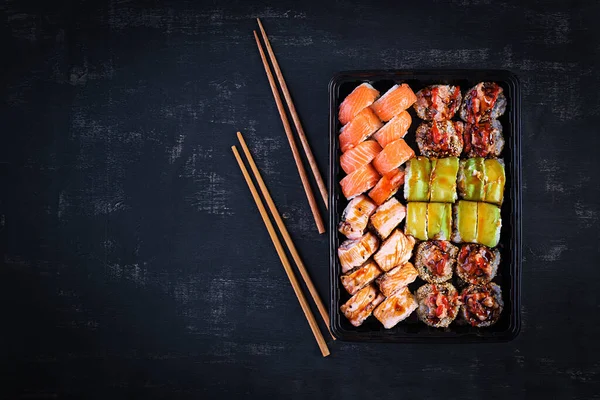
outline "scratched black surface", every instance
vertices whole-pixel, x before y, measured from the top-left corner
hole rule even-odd
[[[0,3],[1,70],[0,219],[1,398],[96,398],[165,397],[212,398],[255,397],[312,398],[441,397],[524,397],[598,398],[600,374],[597,282],[600,277],[599,236],[598,119],[600,115],[600,46],[599,5],[592,2],[511,3],[482,0],[395,2],[241,2],[135,2],[36,2],[15,0]],[[374,68],[497,68],[513,70],[521,79],[523,90],[523,332],[511,343],[486,345],[412,345],[329,343],[333,355],[322,359],[230,152],[237,130],[243,130],[322,296],[328,298],[327,237],[316,232],[252,37],[256,16],[263,18],[323,173],[327,164],[327,83],[335,71]]]

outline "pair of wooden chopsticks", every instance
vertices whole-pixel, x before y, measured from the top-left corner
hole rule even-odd
[[[319,211],[318,206],[299,152],[293,136],[292,130],[289,122],[280,96],[277,87],[257,33],[254,30],[254,35],[269,83],[285,130],[302,183],[305,192],[319,233],[325,233],[325,227]],[[259,18],[257,18],[263,40],[288,107],[310,166],[326,208],[328,208],[327,191],[325,184],[321,176],[315,159],[313,155],[287,86],[269,40],[262,24]]]
[[[299,283],[293,271],[284,249],[271,222],[264,205],[236,147],[232,146],[233,152],[267,229],[288,277],[324,358],[329,355],[329,350],[308,303],[302,291]],[[321,300],[311,279],[277,209],[242,135],[239,131],[237,132],[238,139],[263,196],[286,244],[318,309],[321,316],[329,330],[329,316],[324,304]],[[333,335],[329,332],[334,340]]]

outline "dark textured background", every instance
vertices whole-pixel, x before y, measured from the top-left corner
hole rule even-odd
[[[1,73],[0,144],[0,222],[1,398],[241,397],[328,398],[439,397],[472,399],[491,396],[521,398],[535,394],[566,398],[596,399],[600,390],[599,258],[599,157],[600,77],[600,4],[591,2],[521,4],[479,0],[394,2],[370,5],[357,1],[204,2],[184,1],[37,2],[15,0],[0,2]],[[328,298],[327,237],[316,232],[252,37],[256,16],[263,18],[323,173],[327,162],[327,84],[334,71],[375,68],[505,68],[521,77],[523,98],[523,325],[520,337],[506,345],[400,345],[332,343],[332,357],[322,359],[229,149],[238,129],[244,132],[320,292]]]

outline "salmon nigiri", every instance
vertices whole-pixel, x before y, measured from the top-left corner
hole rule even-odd
[[[366,140],[343,154],[340,158],[341,167],[348,175],[357,169],[369,163],[381,152],[382,148],[376,141],[370,140]]]
[[[405,176],[405,172],[403,168],[397,168],[388,173],[381,178],[376,185],[372,188],[368,194],[371,199],[378,205],[382,204],[395,194],[404,182]]]
[[[384,175],[397,168],[407,161],[415,156],[414,152],[403,139],[399,139],[391,143],[390,143],[377,155],[373,161],[373,165],[380,174]]]
[[[408,84],[402,84],[400,85],[395,85],[376,101],[371,106],[371,107],[379,118],[384,121],[388,121],[405,110],[406,110],[415,103],[417,99],[416,96]]]
[[[380,177],[376,170],[369,163],[343,178],[340,182],[344,196],[348,199],[351,199],[361,194],[370,189],[378,182]]]
[[[363,83],[354,89],[344,100],[339,107],[339,119],[342,125],[344,125],[351,121],[360,111],[369,106],[380,96],[380,92],[367,83]]]
[[[406,111],[402,111],[401,113],[394,117],[373,135],[373,138],[383,147],[392,142],[405,136],[409,127],[410,127],[412,120],[410,114]]]
[[[354,147],[363,141],[367,139],[383,125],[379,119],[370,108],[366,108],[357,114],[355,118],[341,128],[339,138],[341,152],[345,152]]]

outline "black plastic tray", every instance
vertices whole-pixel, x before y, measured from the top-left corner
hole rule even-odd
[[[438,70],[388,71],[368,70],[336,73],[329,85],[330,154],[329,193],[330,287],[330,306],[331,330],[338,339],[350,341],[379,342],[430,342],[452,343],[499,342],[513,340],[518,334],[521,326],[520,309],[521,241],[521,171],[520,84],[516,76],[508,71],[498,70]],[[345,237],[338,232],[337,226],[347,201],[341,193],[339,182],[344,175],[339,166],[340,153],[338,139],[340,124],[337,118],[338,105],[359,83],[368,82],[383,94],[396,83],[408,83],[415,92],[426,86],[434,84],[448,84],[459,85],[463,94],[480,81],[494,81],[503,87],[508,103],[506,112],[500,119],[506,144],[502,154],[506,167],[506,182],[504,203],[501,208],[502,226],[499,247],[502,258],[495,281],[503,290],[504,310],[500,319],[495,325],[485,328],[476,328],[469,325],[460,325],[455,322],[445,329],[431,328],[418,320],[415,313],[388,331],[371,315],[360,327],[353,327],[340,311],[340,306],[350,298],[340,282],[341,269],[337,256],[337,249]],[[421,121],[411,107],[410,112],[413,122],[404,140],[419,154],[415,141],[415,130]],[[408,287],[413,292],[425,282],[418,279]],[[405,204],[402,187],[395,196]]]

